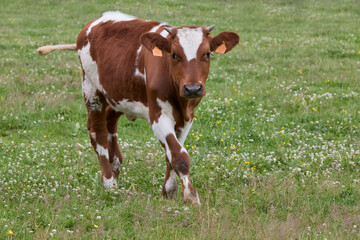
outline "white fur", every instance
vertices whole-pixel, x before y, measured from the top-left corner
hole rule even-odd
[[[76,50],[76,44],[62,44],[60,45],[49,45],[41,47],[37,49],[37,52],[42,55],[45,55],[52,52],[56,50]]]
[[[149,32],[155,32],[162,26],[167,25],[167,23],[162,23],[158,25],[157,25],[150,30]]]
[[[144,70],[144,74],[140,72],[139,68],[138,67],[138,58],[140,53],[142,49],[142,45],[141,44],[137,51],[137,55],[135,61],[135,73],[134,75],[139,77],[144,78],[145,82],[146,85],[145,72],[145,67]]]
[[[113,105],[113,109],[119,112],[122,112],[127,115],[125,116],[129,119],[131,119],[142,118],[148,120],[149,118],[149,108],[140,102],[134,101],[133,102],[128,100],[129,99],[124,99],[120,101],[114,106]]]
[[[192,203],[193,204],[199,204],[200,206],[200,201],[197,191],[195,198],[192,195],[189,186],[189,179],[188,175],[184,175],[180,173],[180,175],[179,175],[182,181],[183,189],[183,199]]]
[[[105,177],[103,177],[103,184],[105,188],[116,188],[117,186],[117,182],[115,178],[113,177],[112,177],[109,179],[108,179]]]
[[[116,11],[111,11],[103,13],[102,17],[101,17],[92,23],[89,27],[86,33],[87,36],[91,31],[92,28],[102,22],[112,21],[116,22],[125,21],[130,21],[136,19],[136,17],[129,15]]]
[[[182,146],[181,150],[180,151],[180,152],[184,152],[188,154],[187,150]]]
[[[165,189],[167,193],[169,193],[175,190],[176,189],[177,189],[176,175],[174,170],[170,170],[170,175],[168,179],[165,184]],[[176,191],[174,194],[173,192],[174,196],[169,196],[167,197],[174,198],[176,195]]]
[[[144,67],[144,74],[143,74],[145,85],[146,83],[146,71]]]
[[[78,54],[80,58],[83,69],[85,74],[85,78],[82,84],[82,89],[86,100],[91,103],[95,101],[96,95],[96,90],[98,90],[103,93],[105,93],[105,91],[100,83],[99,78],[97,64],[92,58],[90,54],[90,43],[86,44],[83,48],[78,50]],[[94,110],[101,111],[102,108],[101,104],[93,105],[90,104],[91,110]]]
[[[108,133],[108,137],[107,137],[109,142],[112,142],[112,138],[114,137],[118,137],[118,135],[119,134],[115,133],[114,134]]]
[[[184,188],[188,188],[189,180],[188,175],[184,175],[180,173],[180,177],[182,181],[182,184]]]
[[[115,171],[119,170],[121,166],[121,164],[118,157],[116,156],[114,156],[113,161],[111,164],[112,170]]]
[[[163,101],[157,98],[157,102],[161,109],[161,114],[156,124],[156,122],[151,126],[154,130],[155,135],[164,145],[166,142],[166,137],[171,134],[175,136],[174,126],[175,128],[175,121],[173,115],[173,108],[169,102],[167,101]]]
[[[157,99],[158,105],[160,106],[161,110],[161,114],[158,120],[158,121],[153,123],[152,128],[156,137],[160,140],[159,141],[165,145],[166,153],[170,163],[172,159],[170,150],[167,143],[166,138],[168,135],[172,134],[176,138],[174,127],[175,127],[175,121],[173,115],[173,109],[170,103],[166,101],[166,102],[163,101],[159,99]]]
[[[184,27],[184,28],[179,29],[177,35],[179,39],[179,42],[183,49],[185,55],[188,61],[189,61],[196,58],[199,47],[203,40],[203,32],[202,28],[191,29],[191,28]]]
[[[187,122],[186,121],[184,127],[181,129],[179,129],[180,131],[179,141],[181,145],[184,145],[184,143],[189,132],[191,128],[193,121],[191,120]]]
[[[109,154],[108,149],[107,149],[102,146],[98,144],[96,146],[96,152],[97,152],[99,156],[103,156],[108,159],[109,159]]]
[[[90,136],[95,142],[96,138],[96,133],[94,132],[90,132]]]
[[[161,36],[165,38],[169,35],[167,31],[165,30],[163,30],[160,34]]]
[[[139,71],[138,67],[136,67],[135,72],[135,76],[137,76],[143,78],[146,85],[146,81],[145,68],[144,70],[144,74]]]
[[[93,99],[95,95],[96,91],[96,90],[92,85],[90,81],[86,75],[85,74],[85,79],[82,83],[82,87],[83,93],[84,94],[86,99]]]

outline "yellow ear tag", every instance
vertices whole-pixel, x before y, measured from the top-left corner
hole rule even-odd
[[[162,57],[162,51],[156,46],[155,46],[152,51],[153,56],[157,56]]]
[[[226,50],[225,42],[224,44],[223,42],[220,46],[219,45],[215,51],[217,53],[224,54]]]

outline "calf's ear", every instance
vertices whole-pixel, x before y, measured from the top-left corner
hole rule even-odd
[[[228,52],[235,46],[239,43],[239,37],[236,33],[228,31],[224,31],[219,34],[211,40],[211,44],[210,45],[211,51],[223,54]]]
[[[157,33],[146,33],[141,36],[141,41],[142,45],[148,49],[150,51],[151,51],[154,56],[163,56],[162,51],[170,52],[170,44],[169,40],[168,40]]]

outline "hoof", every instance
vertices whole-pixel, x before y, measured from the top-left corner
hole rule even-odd
[[[115,177],[113,175],[112,177],[108,179],[105,177],[102,178],[103,185],[106,189],[110,189],[117,188],[117,181]]]
[[[165,185],[164,184],[163,192],[165,196],[169,199],[176,199],[177,197],[177,193],[178,189],[176,179],[174,176],[173,178],[169,178]]]
[[[169,190],[171,191],[167,191],[165,196],[167,197],[165,198],[172,199],[176,199],[177,197],[177,188],[173,189]]]
[[[185,203],[190,203],[192,205],[201,205],[200,200],[198,194],[195,189],[191,188],[187,189],[186,188],[183,192],[183,199]]]

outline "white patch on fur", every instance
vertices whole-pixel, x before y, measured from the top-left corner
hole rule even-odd
[[[160,24],[155,26],[148,32],[155,32],[162,26],[167,25],[167,23],[162,23]]]
[[[132,120],[138,118],[142,118],[148,120],[149,120],[149,108],[140,102],[134,101],[133,102],[128,100],[129,99],[124,99],[120,101],[114,106],[113,105],[113,109],[119,112],[121,112],[125,114],[128,119]]]
[[[137,51],[137,55],[136,59],[138,59],[138,57],[142,49],[142,45],[141,44]]]
[[[83,69],[85,74],[85,78],[82,84],[82,87],[83,93],[86,99],[90,104],[90,106],[91,110],[101,111],[102,109],[102,105],[97,101],[96,100],[97,96],[96,94],[96,90],[98,90],[103,93],[106,93],[101,84],[100,84],[97,65],[95,61],[94,62],[90,54],[90,43],[86,44],[83,48],[78,50],[78,54],[80,58]],[[97,104],[91,104],[92,103],[99,103]]]
[[[181,173],[180,172],[180,177],[182,181],[182,184],[184,188],[188,188],[189,180],[188,175],[184,175]]]
[[[161,110],[161,114],[157,122],[154,122],[152,126],[154,133],[158,140],[165,145],[166,153],[170,163],[172,159],[170,150],[167,143],[166,138],[168,135],[172,134],[176,138],[174,127],[175,127],[175,121],[173,115],[173,109],[171,105],[168,101],[165,102],[159,99],[157,99],[158,105],[160,106]]]
[[[111,164],[112,170],[115,171],[119,170],[121,166],[121,164],[118,157],[116,156],[114,156],[113,161]]]
[[[179,142],[182,144],[180,145],[184,145],[184,143],[189,132],[191,128],[193,121],[191,120],[187,122],[186,121],[183,128],[179,129],[180,131]]]
[[[176,175],[174,170],[170,170],[170,175],[168,179],[165,184],[165,190],[167,193],[169,198],[173,198],[176,197],[177,184],[176,179]],[[169,196],[169,194],[174,194],[171,196]]]
[[[144,78],[144,82],[146,85],[146,71],[144,67],[144,75],[143,73]]]
[[[117,182],[116,180],[113,176],[109,179],[108,179],[105,177],[103,177],[103,184],[105,188],[116,188],[117,186]]]
[[[108,149],[107,149],[102,146],[98,144],[96,146],[96,152],[97,152],[99,156],[103,156],[108,159],[109,159],[109,154]]]
[[[165,38],[169,35],[167,31],[165,30],[163,30],[160,34],[161,36]]]
[[[96,133],[94,132],[90,132],[90,136],[95,142],[96,138]]]
[[[92,85],[88,77],[85,74],[85,79],[82,83],[82,89],[83,93],[85,96],[86,100],[91,100],[95,98],[96,90]]]
[[[159,118],[158,119],[157,124],[155,121],[152,126],[154,130],[155,136],[164,144],[166,144],[166,137],[171,134],[175,136],[175,133],[174,129],[175,125],[175,121],[173,115],[173,108],[171,105],[168,101],[165,102],[159,99],[157,99],[158,105],[160,106],[161,110],[161,114]]]
[[[138,67],[136,67],[135,72],[135,76],[137,76],[143,78],[145,81],[146,84],[145,73],[144,74],[139,71]]]
[[[203,41],[203,31],[201,27],[194,29],[193,29],[185,27],[178,30],[177,35],[179,39],[179,42],[182,47],[184,51],[184,53],[188,61],[189,61],[196,58],[198,49],[200,45]]]
[[[180,151],[181,152],[185,152],[187,154],[189,153],[187,151],[183,146]]]
[[[136,17],[122,13],[123,12],[113,11],[110,11],[103,13],[102,17],[101,17],[92,23],[89,27],[86,33],[87,36],[91,31],[92,28],[102,22],[112,21],[116,22],[125,21],[130,21],[136,19]]]
[[[135,71],[134,75],[139,77],[144,78],[144,74],[141,73],[138,67],[138,58],[140,53],[142,49],[142,45],[141,44],[137,51],[137,55],[135,61]],[[146,79],[145,82],[146,84]],[[144,70],[145,72],[145,69]]]
[[[107,137],[109,142],[112,142],[112,138],[114,137],[118,137],[118,135],[119,134],[115,133],[114,134],[108,133],[108,137]]]

